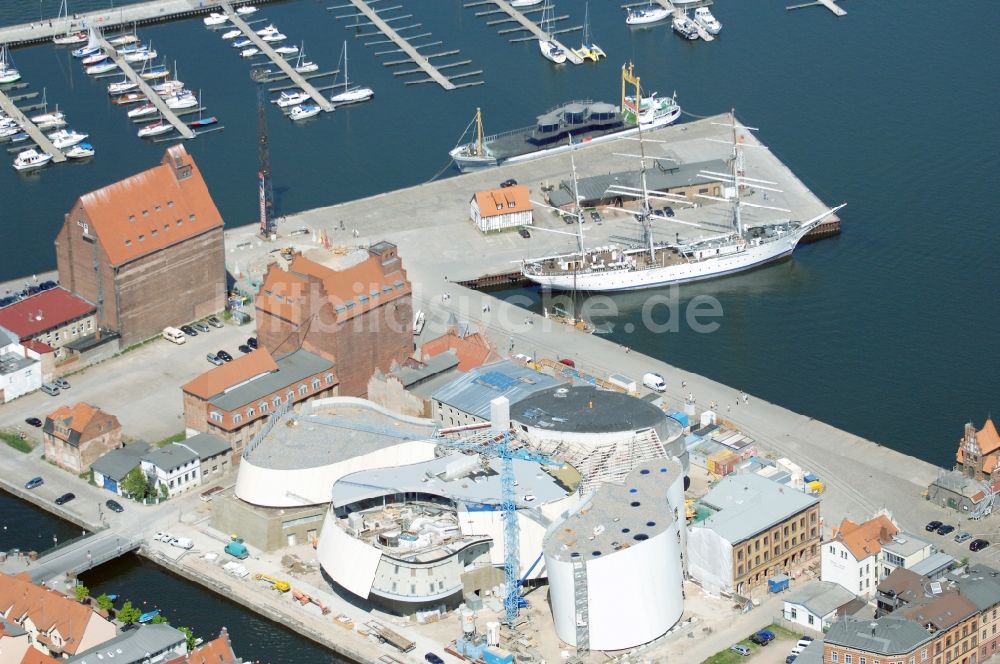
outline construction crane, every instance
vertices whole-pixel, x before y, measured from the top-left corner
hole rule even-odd
[[[291,588],[290,584],[286,581],[278,579],[262,573],[257,573],[254,578],[259,581],[265,581],[270,583],[274,589],[283,593],[288,592]]]
[[[267,109],[264,92],[264,84],[268,76],[260,70],[251,70],[251,78],[257,83],[257,114],[258,178],[259,212],[259,235],[266,239],[273,239],[277,231],[274,215],[273,191],[269,158],[268,134],[266,117]]]

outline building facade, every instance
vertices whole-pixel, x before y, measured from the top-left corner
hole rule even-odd
[[[934,635],[920,625],[904,618],[887,616],[871,620],[863,620],[847,616],[831,625],[825,636],[823,664],[874,664],[877,660],[881,664],[945,664],[939,656],[932,659]]]
[[[413,353],[413,316],[411,288],[395,245],[387,242],[380,242],[371,246],[360,260],[342,269],[335,269],[296,254],[290,260],[287,270],[274,263],[269,268],[255,303],[258,341],[276,357],[300,348],[335,361],[340,385],[339,393],[346,396],[364,396],[369,380],[376,370],[388,372],[395,363],[401,363]]]
[[[512,185],[514,186],[476,192],[470,202],[470,217],[477,227],[483,233],[533,225],[533,206],[530,199],[530,193],[527,185]]]
[[[65,345],[95,332],[96,307],[88,301],[74,295],[62,288],[56,287],[36,294],[0,310],[0,325],[18,336],[20,342],[38,341],[53,349],[57,359],[63,358]]]
[[[116,417],[86,403],[78,403],[71,406],[62,406],[48,415],[45,420],[42,429],[46,460],[76,474],[89,470],[93,462],[106,453],[122,446],[122,433],[121,426]]]
[[[879,581],[885,576],[882,567],[882,544],[889,542],[900,532],[889,515],[883,513],[861,524],[845,519],[838,528],[833,529],[832,537],[823,544],[821,575],[822,580],[836,583],[851,592],[869,598],[873,596]]]
[[[733,593],[745,596],[774,576],[805,567],[819,560],[820,528],[820,501],[814,496],[797,491],[755,474],[725,476],[698,502],[708,516],[692,523],[688,530],[688,567],[690,575],[710,594]]]
[[[957,469],[961,471],[968,478],[979,481],[992,481],[997,479],[998,463],[1000,459],[1000,436],[991,418],[987,418],[982,429],[977,431],[974,425],[970,422],[965,425],[964,435],[959,444],[956,454]]]
[[[182,324],[224,309],[226,291],[226,271],[224,257],[223,222],[196,164],[181,144],[168,148],[160,165],[80,197],[69,212],[55,242],[60,285],[96,306],[96,325],[120,333],[122,346],[129,346],[159,334],[164,327]]]
[[[0,402],[7,403],[23,395],[39,389],[43,381],[43,373],[41,355],[18,341],[17,335],[0,326],[0,398]]]
[[[840,609],[853,603],[855,595],[838,584],[825,581],[813,581],[797,587],[784,597],[782,614],[785,619],[817,632],[823,631],[831,625],[836,618]]]
[[[172,497],[198,487],[222,476],[231,465],[231,448],[227,441],[215,435],[202,433],[194,436],[184,441],[172,443],[143,455],[140,463],[144,473],[155,486],[157,491]]]
[[[260,430],[267,417],[273,413],[285,410],[297,403],[317,398],[336,396],[338,392],[337,374],[333,363],[324,357],[302,350],[297,350],[275,360],[265,347],[209,370],[182,387],[185,429],[190,437],[198,432],[214,434],[230,444],[232,461],[236,463],[248,443]]]

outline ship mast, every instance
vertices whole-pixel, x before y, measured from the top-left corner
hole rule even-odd
[[[483,133],[481,115],[481,108],[477,107],[476,119],[477,133],[477,137],[475,155],[478,156],[482,156],[483,152]]]
[[[649,201],[649,194],[647,186],[644,145],[642,137],[641,123],[637,120],[638,136],[640,147],[640,172],[642,196],[642,209],[639,215],[639,219],[642,225],[646,243],[647,244],[651,261],[655,261],[655,253],[652,230],[650,221],[651,207]]]
[[[580,205],[580,197],[578,189],[578,178],[575,163],[574,153],[575,149],[572,139],[572,134],[569,138],[572,175],[573,179],[574,211],[577,221],[578,235],[577,233],[579,250],[582,259],[585,252],[583,237],[583,228],[582,211]],[[574,269],[574,279],[575,277],[575,267]]]
[[[734,223],[736,232],[739,237],[743,237],[743,227],[741,213],[742,202],[741,197],[741,192],[743,181],[745,175],[744,156],[742,150],[742,141],[737,138],[736,128],[735,109],[731,109],[731,120],[733,147],[733,153],[732,174],[735,187],[735,196]]]

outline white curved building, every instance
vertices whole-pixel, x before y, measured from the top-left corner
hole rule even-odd
[[[234,493],[240,499],[255,506],[285,508],[329,503],[331,486],[343,476],[364,469],[413,463],[434,459],[435,444],[427,440],[435,435],[436,425],[433,420],[400,415],[363,399],[348,397],[333,397],[302,403],[298,410],[286,413],[263,429],[246,448],[240,465]]]
[[[456,452],[447,456],[410,465],[396,465],[357,472],[341,478],[333,485],[331,506],[324,521],[316,556],[329,578],[351,593],[396,613],[410,613],[425,606],[458,605],[466,593],[489,589],[503,583],[504,542],[501,503],[500,459],[483,460],[478,456]],[[578,504],[578,496],[538,462],[514,459],[519,530],[520,575],[524,575],[541,556],[544,532]],[[533,569],[530,579],[545,575],[541,564]]]
[[[662,457],[677,457],[686,473],[689,465],[681,425],[656,406],[642,399],[618,392],[600,390],[592,386],[571,386],[565,385],[539,391],[509,406],[512,427],[535,448],[551,457],[566,460],[583,475],[585,488],[592,489],[604,482],[619,482],[640,462]]]
[[[684,527],[684,478],[682,466],[675,460],[660,459],[644,462],[628,474],[623,485],[605,484],[576,513],[550,530],[545,540],[544,553],[550,587],[549,598],[558,637],[568,644],[593,650],[619,650],[632,648],[656,639],[676,624],[683,612],[681,531]]]

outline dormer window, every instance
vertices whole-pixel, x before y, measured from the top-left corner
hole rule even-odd
[[[166,203],[166,204],[168,208],[172,208],[174,204],[172,200],[168,200]]]
[[[142,234],[141,233],[138,237],[139,242],[144,241],[144,235]]]
[[[154,237],[158,235],[158,230],[154,228],[154,229],[151,230],[151,235]]]
[[[125,242],[125,246],[128,247],[132,245],[132,241],[130,239],[126,239]]]
[[[128,217],[128,221],[133,222],[135,221],[135,216],[134,214],[130,214]]]
[[[188,215],[188,220],[191,221],[195,221],[196,217],[197,216],[193,213],[192,213]]]
[[[145,209],[141,213],[143,217],[148,217],[149,213],[149,211]]]
[[[161,207],[158,205],[157,204],[154,208],[155,212],[159,212],[161,211]]]

